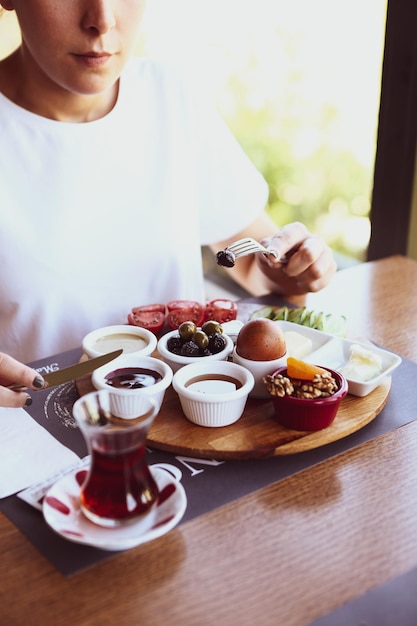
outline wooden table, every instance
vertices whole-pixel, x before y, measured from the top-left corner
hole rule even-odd
[[[0,622],[11,626],[49,624],[78,626],[116,624],[120,626],[160,624],[180,626],[247,625],[306,625],[373,588],[417,566],[417,421],[412,423],[182,525],[157,540],[113,557],[102,563],[66,579],[35,549],[7,518],[0,514]],[[331,286],[319,294],[311,294],[307,300],[308,307],[347,314],[350,332],[366,337],[417,362],[417,263],[399,256],[358,266],[339,272]]]

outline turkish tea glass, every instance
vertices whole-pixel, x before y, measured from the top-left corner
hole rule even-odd
[[[115,527],[138,522],[143,519],[144,526],[151,526],[154,511],[158,498],[158,488],[146,461],[146,436],[158,411],[157,407],[153,399],[137,390],[102,390],[87,394],[76,401],[73,408],[74,417],[86,441],[91,459],[89,469],[84,482],[81,486],[80,497],[81,510],[89,520],[101,526]]]

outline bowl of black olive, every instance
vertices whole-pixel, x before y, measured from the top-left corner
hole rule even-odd
[[[234,344],[232,340],[227,334],[223,333],[222,325],[213,320],[208,320],[198,327],[191,321],[186,321],[181,324],[178,329],[167,333],[158,340],[157,351],[162,358],[171,368],[174,372],[183,366],[192,363],[203,361],[218,361],[227,360],[233,350]]]

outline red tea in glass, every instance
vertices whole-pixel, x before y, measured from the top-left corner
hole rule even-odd
[[[86,479],[81,488],[80,497],[81,509],[90,520],[100,525],[110,527],[136,522],[147,517],[157,503],[158,489],[147,464],[145,446],[147,433],[156,413],[155,403],[145,395],[137,399],[130,399],[127,410],[128,418],[119,414],[124,412],[122,395],[115,396],[115,392],[99,391],[80,398],[74,405],[74,416],[86,440],[91,458],[91,462]],[[132,392],[123,390],[124,395]]]

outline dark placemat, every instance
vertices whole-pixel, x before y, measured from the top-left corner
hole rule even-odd
[[[226,461],[206,460],[184,457],[156,450],[148,450],[149,464],[161,464],[174,466],[176,473],[181,472],[181,481],[187,494],[188,506],[182,522],[192,519],[229,502],[275,482],[390,431],[415,419],[417,404],[417,397],[411,393],[417,374],[417,365],[405,359],[393,375],[392,390],[386,406],[379,416],[363,429],[337,442],[300,454],[253,461]],[[64,575],[69,575],[111,557],[114,553],[71,543],[56,535],[46,524],[41,513],[14,495],[0,501],[0,508],[54,566]],[[28,410],[34,419],[65,445],[73,450],[81,457],[87,453],[83,438],[72,417],[72,404],[78,396],[75,384],[70,383],[33,394],[33,404]],[[81,350],[73,350],[34,364],[37,369],[63,367],[78,361]]]
[[[325,616],[311,623],[309,626],[416,626],[417,622],[417,568],[407,573],[377,587],[360,597]]]

